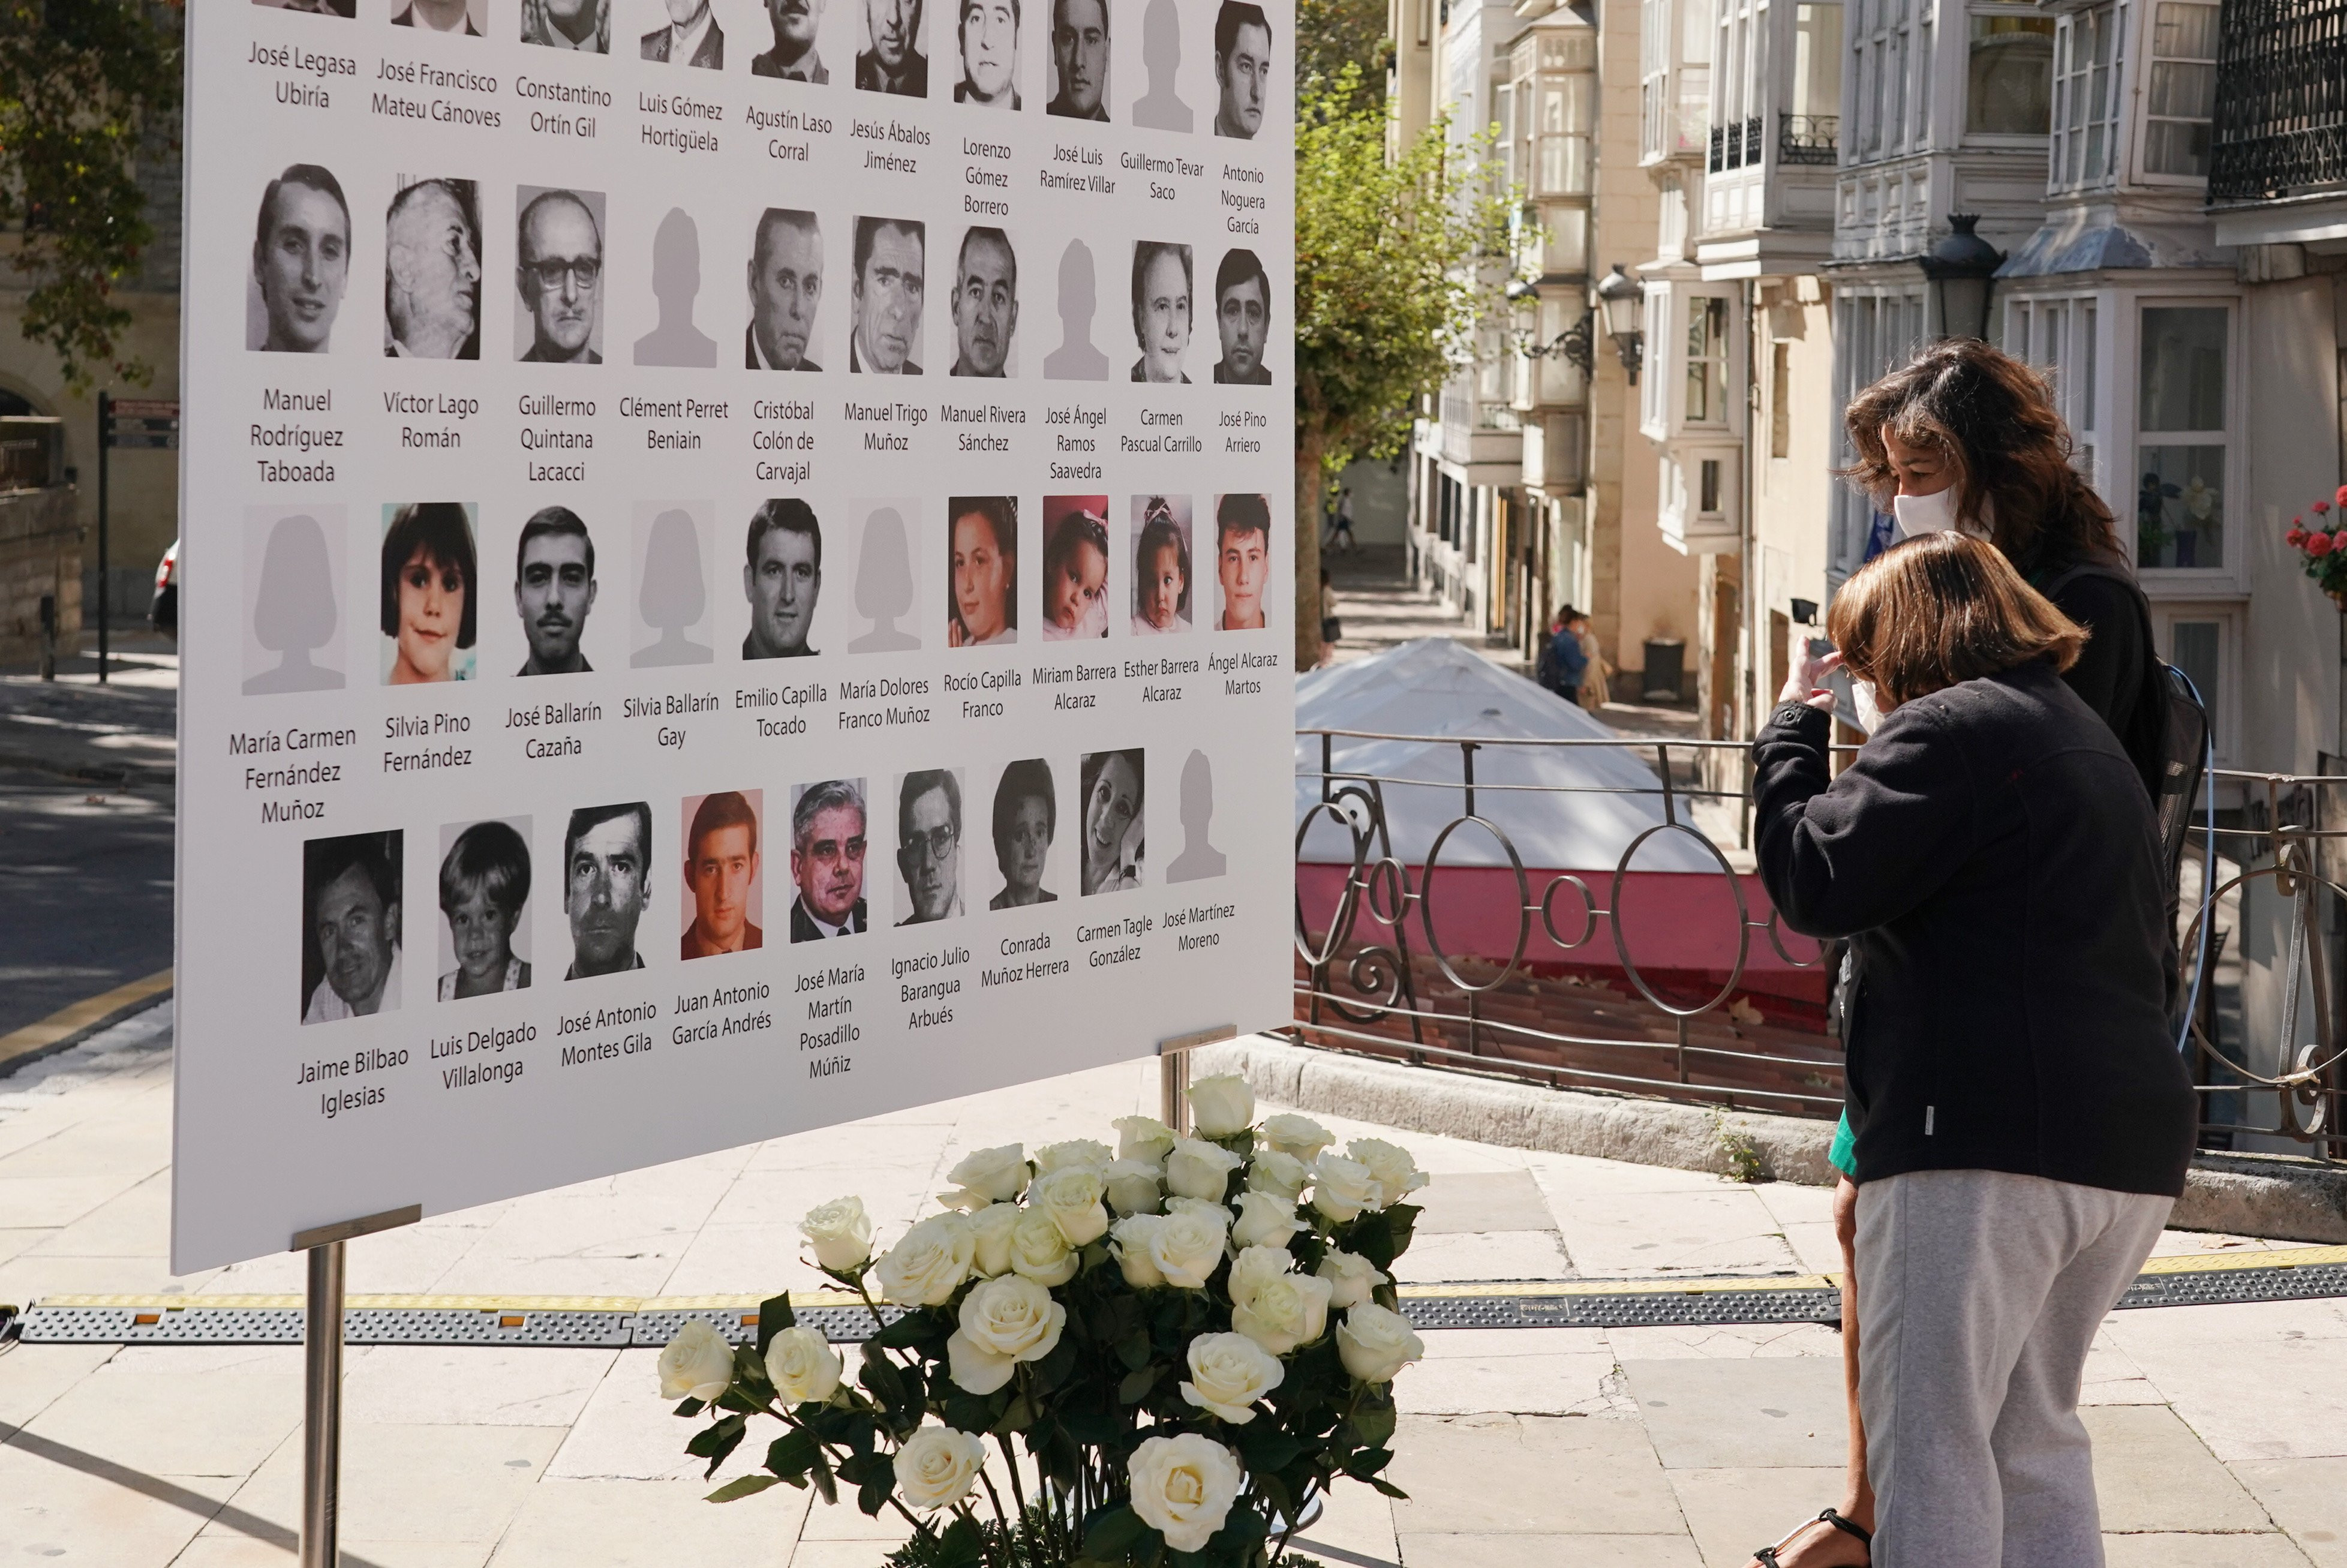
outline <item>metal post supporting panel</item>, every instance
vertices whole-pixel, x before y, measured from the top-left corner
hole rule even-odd
[[[292,1238],[291,1250],[307,1252],[307,1288],[304,1332],[303,1492],[299,1542],[299,1568],[338,1568],[339,1458],[340,1454],[346,1243],[356,1237],[418,1222],[421,1204],[411,1205],[298,1233]]]
[[[100,390],[97,401],[99,434],[98,449],[97,544],[97,681],[108,684],[110,620],[110,594],[108,590],[109,546],[109,461],[113,440],[114,403],[109,393]]]
[[[1187,1136],[1190,1132],[1189,1084],[1190,1077],[1190,1051],[1195,1048],[1236,1037],[1237,1031],[1234,1025],[1221,1025],[1163,1040],[1158,1045],[1161,1071],[1161,1121],[1178,1134]]]

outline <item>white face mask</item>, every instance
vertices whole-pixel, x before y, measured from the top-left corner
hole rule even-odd
[[[1850,683],[1856,721],[1860,728],[1870,735],[1879,729],[1885,716],[1884,711],[1881,708],[1874,684],[1868,681],[1853,679]]]
[[[1959,530],[1973,538],[1987,540],[1990,537],[1987,522],[1992,514],[1987,497],[1983,498],[1983,520],[1960,519],[1957,510],[1958,487],[1953,483],[1938,491],[1922,497],[1900,494],[1893,497],[1893,515],[1902,538],[1911,538],[1932,532]]]

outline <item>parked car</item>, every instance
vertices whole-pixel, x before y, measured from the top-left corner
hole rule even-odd
[[[156,630],[176,640],[179,579],[177,561],[179,544],[176,538],[163,555],[156,570],[153,593],[149,616],[149,624]]]

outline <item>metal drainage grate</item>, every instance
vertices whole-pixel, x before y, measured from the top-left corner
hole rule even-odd
[[[1840,1293],[1834,1288],[1708,1289],[1563,1296],[1537,1295],[1507,1297],[1430,1296],[1404,1297],[1400,1307],[1413,1326],[1422,1329],[1705,1326],[1733,1324],[1839,1323]]]
[[[2288,1264],[2263,1267],[2149,1273],[2142,1274],[2117,1304],[2121,1308],[2252,1303],[2347,1296],[2347,1264],[2302,1265]]]

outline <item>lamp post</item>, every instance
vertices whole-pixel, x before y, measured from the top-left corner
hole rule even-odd
[[[1591,327],[1594,313],[1586,311],[1581,320],[1543,344],[1535,343],[1540,290],[1534,282],[1520,280],[1509,282],[1503,292],[1516,308],[1520,319],[1535,324],[1517,326],[1517,351],[1529,358],[1539,359],[1554,355],[1577,367],[1585,376],[1593,372]]]
[[[1640,324],[1643,308],[1643,286],[1628,277],[1621,263],[1615,263],[1608,276],[1594,290],[1605,320],[1605,326],[1633,386],[1637,383],[1643,357],[1643,333]]]
[[[1987,339],[1992,280],[2006,256],[1974,232],[1979,214],[1952,212],[1949,216],[1950,232],[1934,245],[1922,260],[1923,272],[1932,286],[1942,337]]]

